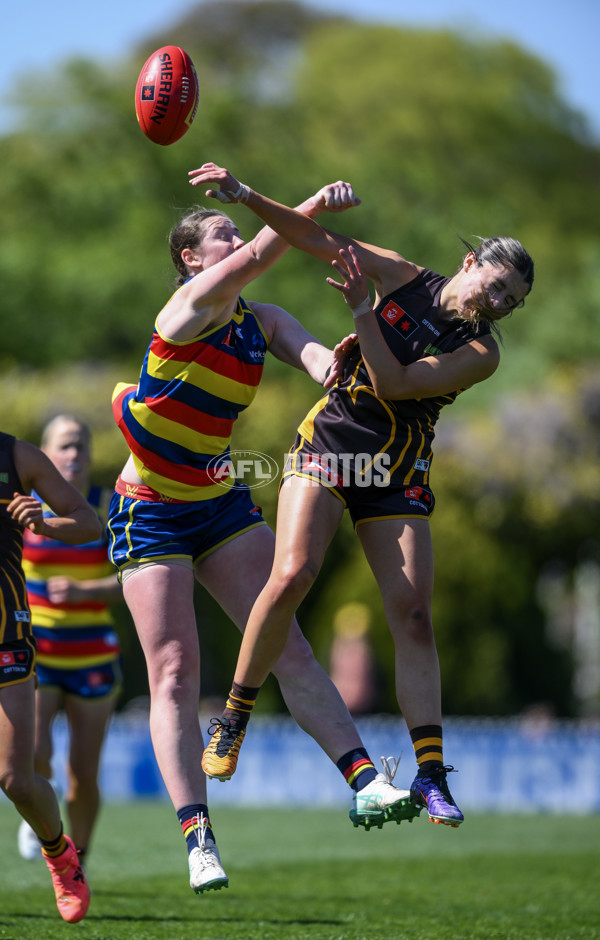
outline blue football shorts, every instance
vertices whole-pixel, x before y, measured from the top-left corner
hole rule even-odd
[[[109,541],[109,557],[121,575],[126,566],[165,561],[195,564],[225,543],[251,529],[266,524],[246,485],[237,483],[221,496],[210,500],[190,502],[162,502],[125,496],[115,492],[110,503],[107,530]]]
[[[102,698],[110,694],[116,694],[120,691],[122,684],[122,668],[120,658],[106,663],[83,668],[69,669],[52,668],[42,665],[38,661],[37,668],[38,686],[43,687],[56,688],[62,690],[67,695],[88,700]]]

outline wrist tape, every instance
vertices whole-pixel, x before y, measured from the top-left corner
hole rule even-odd
[[[351,308],[352,313],[355,318],[363,315],[369,312],[372,312],[373,308],[370,296],[368,293],[366,297],[356,308]]]
[[[217,199],[222,202],[227,203],[234,203],[236,202],[247,203],[250,193],[250,188],[241,182],[237,191],[235,192],[225,190],[217,191],[215,193]]]

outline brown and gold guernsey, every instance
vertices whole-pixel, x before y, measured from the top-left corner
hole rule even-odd
[[[15,492],[24,492],[14,461],[15,437],[0,431],[0,646],[31,636],[30,614],[27,599],[25,580],[22,567],[23,531],[7,512],[7,506],[12,500]]]
[[[428,486],[435,424],[442,408],[455,400],[461,389],[433,398],[398,400],[384,400],[375,395],[358,345],[350,355],[342,379],[317,402],[298,428],[298,433],[313,452],[323,455],[361,455],[362,467],[366,466],[364,456],[369,454],[374,466],[383,454],[391,486]],[[425,268],[411,281],[383,298],[374,310],[385,341],[400,364],[407,365],[422,358],[451,352],[491,331],[486,322],[475,328],[463,320],[442,318],[439,307],[441,292],[450,279]]]

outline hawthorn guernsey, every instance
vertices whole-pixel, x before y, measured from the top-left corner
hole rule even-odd
[[[184,50],[177,46],[164,46],[154,52],[145,62],[137,81],[135,95],[135,105],[138,122],[144,134],[155,143],[162,145],[169,145],[180,139],[187,131],[193,122],[198,106],[198,80],[192,60]]]

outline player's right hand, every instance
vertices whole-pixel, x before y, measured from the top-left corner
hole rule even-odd
[[[343,181],[337,181],[321,188],[317,193],[315,198],[320,201],[320,205],[323,211],[334,213],[343,211],[361,204],[361,199],[355,194],[351,184]]]

